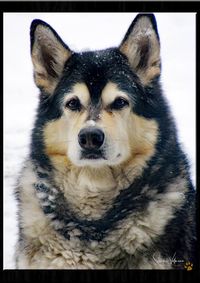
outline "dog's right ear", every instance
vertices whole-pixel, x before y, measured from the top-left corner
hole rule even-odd
[[[152,14],[138,14],[132,23],[127,32],[120,46],[120,50],[127,58],[130,66],[133,71],[137,74],[141,81],[145,85],[149,85],[155,78],[160,76],[161,69],[160,48],[160,43],[159,38],[155,16]]]
[[[55,89],[63,70],[66,61],[68,60],[72,53],[68,47],[61,39],[58,35],[53,29],[53,28],[46,23],[37,19],[32,22],[30,34],[31,38],[31,52],[32,60],[34,68],[34,77],[36,85],[43,91],[48,94],[52,94]]]

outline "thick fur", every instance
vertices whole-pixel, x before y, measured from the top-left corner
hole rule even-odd
[[[188,161],[178,142],[176,128],[168,106],[163,96],[159,81],[161,70],[160,45],[158,32],[154,15],[150,14],[139,14],[134,20],[119,47],[99,51],[79,53],[73,53],[49,25],[40,20],[34,20],[31,26],[31,52],[34,69],[34,79],[41,92],[35,125],[32,134],[32,141],[29,155],[20,176],[16,192],[19,210],[19,237],[16,254],[16,264],[19,269],[159,269],[184,268],[184,262],[195,262],[195,243],[196,239],[195,220],[195,191],[190,179]],[[97,129],[103,132],[104,140],[98,152],[84,154],[79,139],[81,129]]]

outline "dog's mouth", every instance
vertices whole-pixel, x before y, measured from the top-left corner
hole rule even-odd
[[[93,160],[102,159],[106,160],[106,159],[103,152],[101,151],[103,150],[83,150],[81,153],[81,160],[86,159]]]

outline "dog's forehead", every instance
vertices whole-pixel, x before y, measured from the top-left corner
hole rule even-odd
[[[80,68],[81,74],[83,78],[83,81],[86,85],[89,91],[90,97],[92,104],[98,104],[101,97],[102,90],[103,90],[109,79],[108,73],[109,73],[108,65],[111,60],[110,55],[112,55],[108,52],[103,50],[104,51],[90,52],[84,53],[79,55],[80,57],[80,61],[81,65]]]
[[[70,71],[70,65],[69,68],[69,72],[71,75],[71,80],[73,85],[72,89],[76,90],[80,90],[80,88],[75,87],[78,83],[86,86],[81,88],[84,92],[83,97],[89,96],[89,100],[91,101],[93,105],[98,105],[100,100],[102,99],[102,94],[104,93],[104,99],[108,91],[104,92],[105,87],[107,90],[108,88],[107,86],[109,83],[109,89],[124,89],[127,93],[134,84],[134,75],[129,69],[123,57],[120,52],[114,49],[109,49],[100,51],[92,52],[87,52],[75,54],[74,58],[72,58],[73,63]],[[110,82],[114,83],[110,85]]]

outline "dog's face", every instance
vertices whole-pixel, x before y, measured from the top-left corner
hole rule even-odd
[[[67,94],[65,98],[65,105],[64,114],[67,121],[71,121],[67,131],[67,139],[69,142],[67,148],[67,153],[71,161],[77,165],[88,165],[92,166],[109,165],[113,165],[118,164],[125,160],[130,156],[131,148],[130,136],[129,135],[130,131],[129,126],[131,122],[130,119],[131,107],[132,103],[127,94],[118,88],[116,84],[112,82],[107,82],[101,91],[101,93],[96,101],[90,95],[90,91],[85,83],[81,83],[74,85],[72,92]]]
[[[87,166],[96,167],[108,165],[116,166],[142,154],[148,154],[154,146],[157,136],[157,125],[155,121],[142,115],[141,109],[146,106],[145,87],[149,87],[153,81],[160,75],[159,41],[154,15],[139,15],[133,22],[119,48],[114,48],[95,52],[73,53],[63,42],[50,26],[39,20],[35,20],[31,27],[32,59],[34,67],[34,76],[36,84],[41,90],[40,112],[43,122],[42,128],[45,150],[49,156],[63,155],[73,164],[77,166]]]

